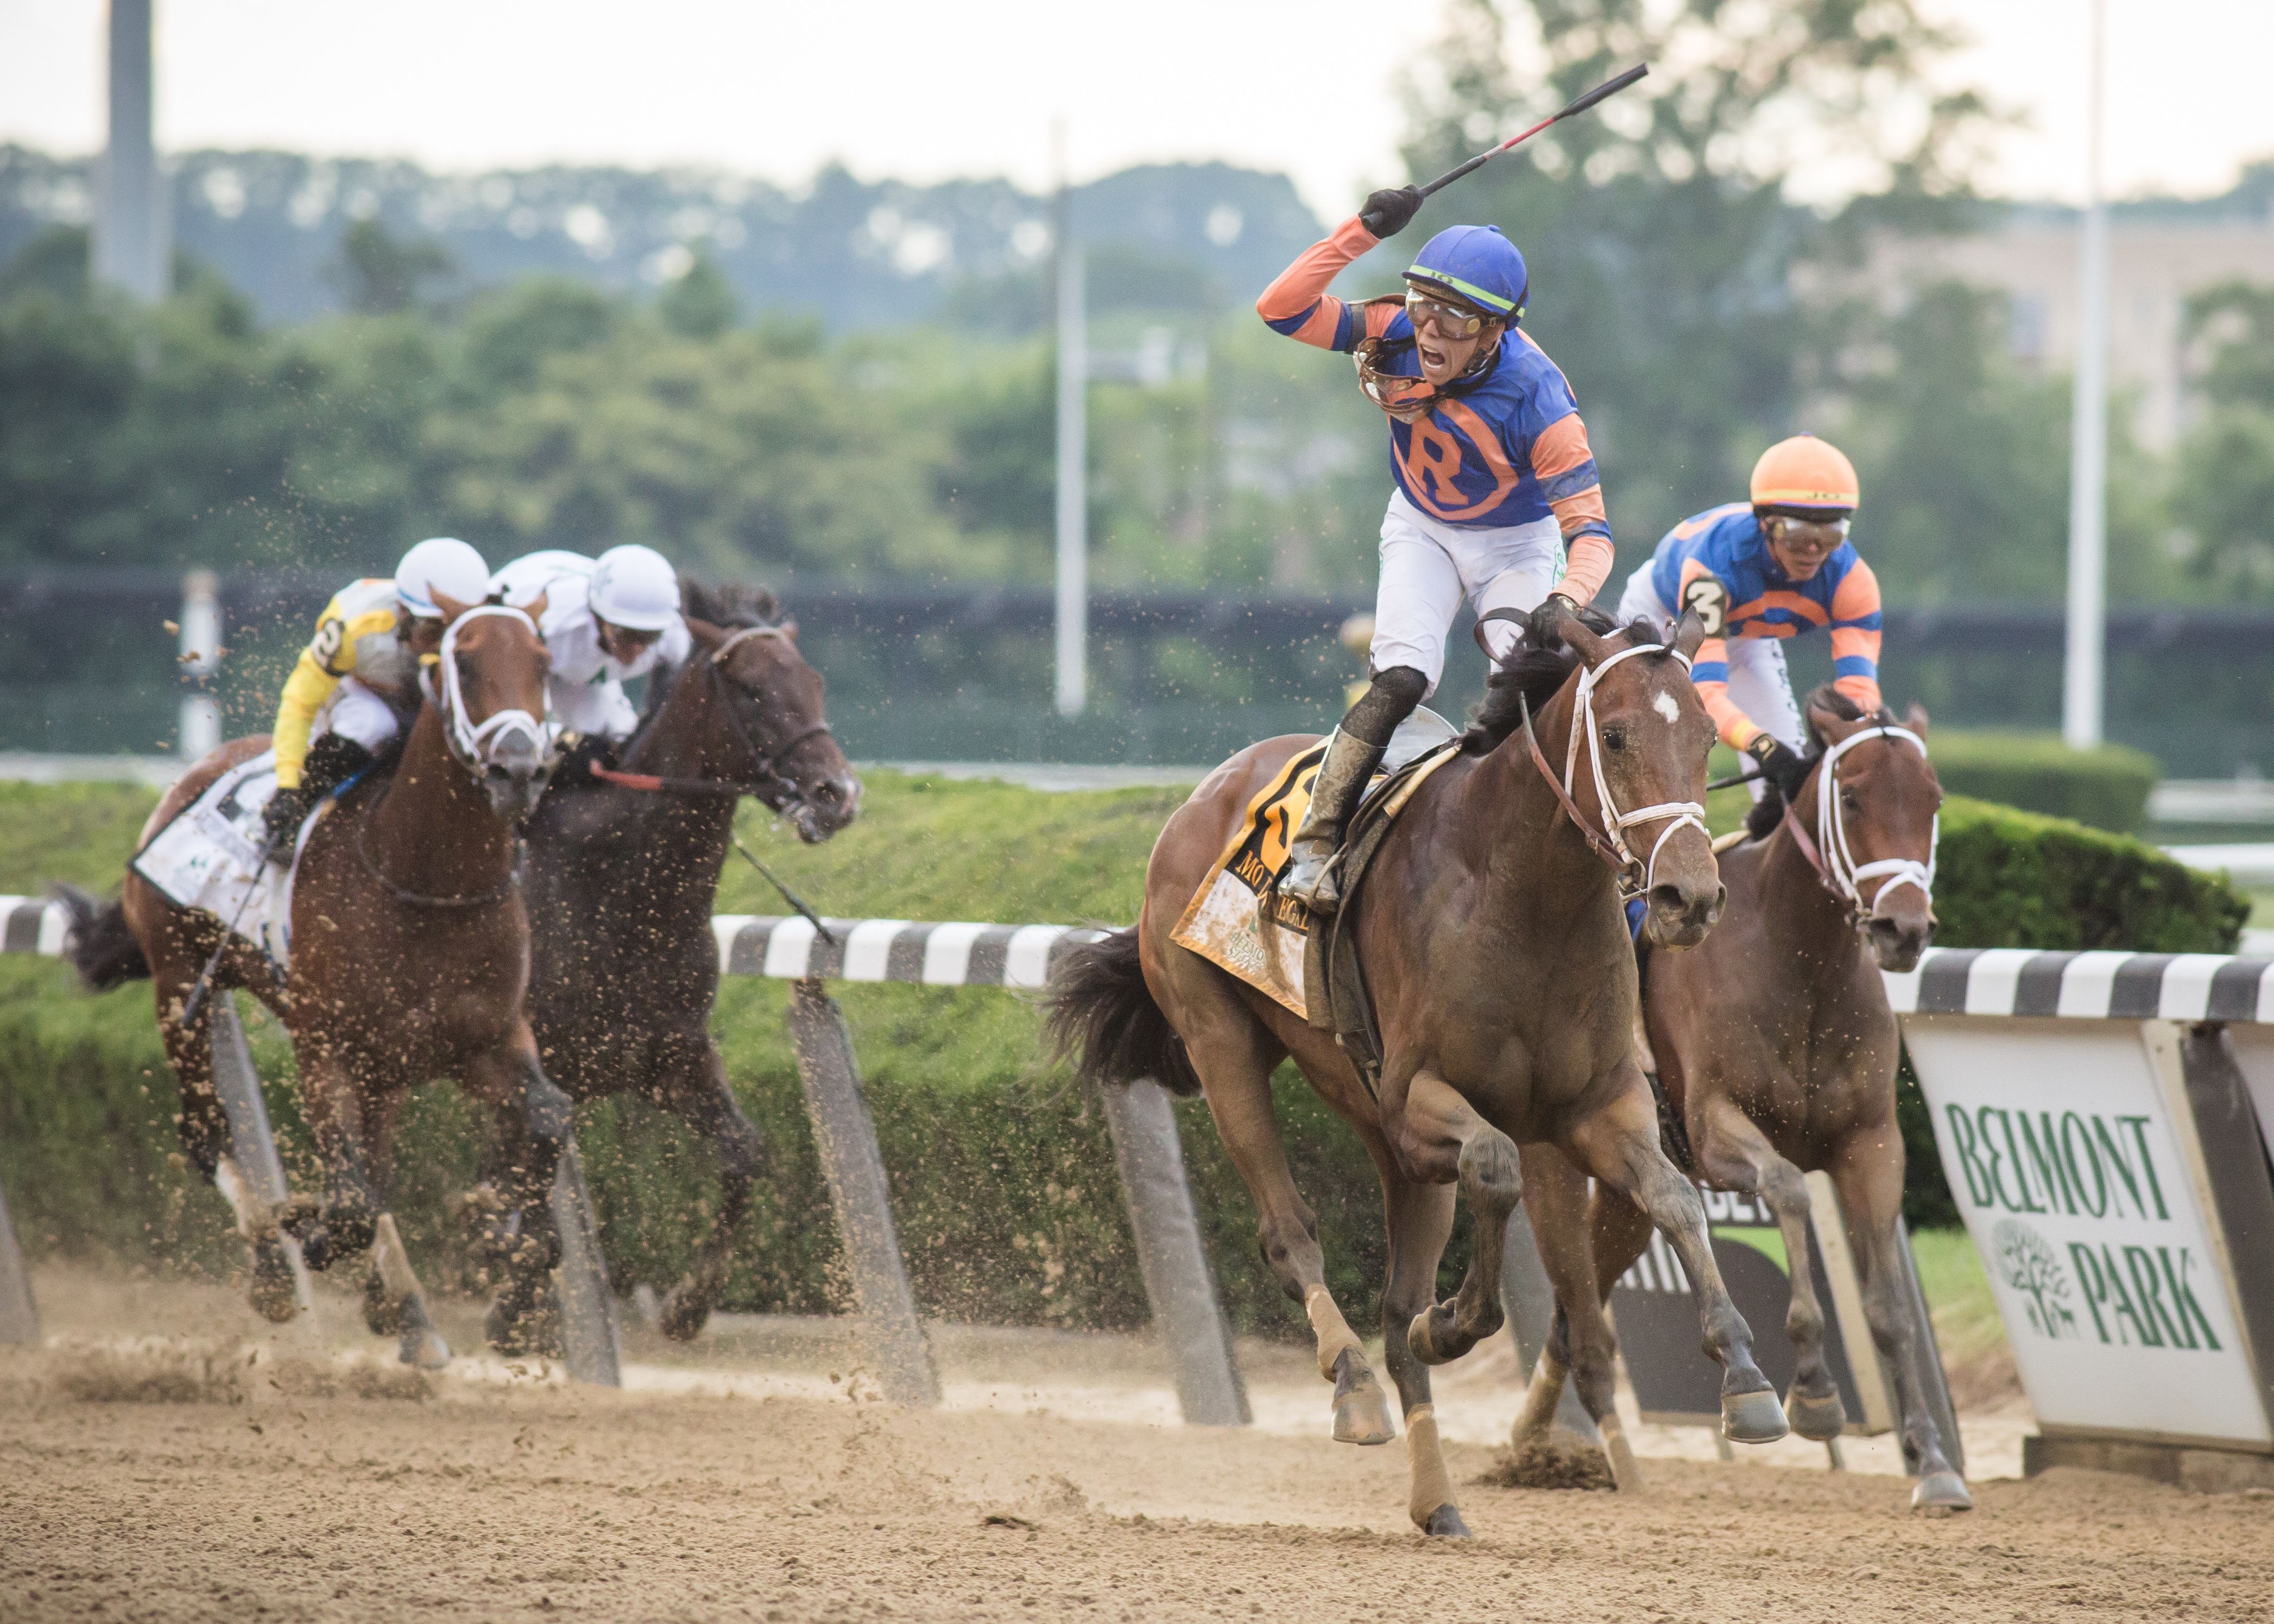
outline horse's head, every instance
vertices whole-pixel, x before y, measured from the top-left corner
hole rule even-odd
[[[1561,629],[1583,666],[1571,680],[1576,697],[1563,773],[1572,796],[1593,813],[1626,869],[1627,883],[1640,890],[1646,901],[1645,929],[1656,944],[1678,949],[1697,945],[1717,921],[1727,898],[1702,816],[1707,759],[1716,732],[1690,680],[1690,662],[1705,635],[1701,622],[1686,613],[1669,644],[1642,622],[1600,634],[1572,615],[1564,617]],[[1592,761],[1593,772],[1577,770],[1581,756]]]
[[[1883,970],[1907,972],[1915,967],[1934,929],[1931,894],[1941,787],[1926,755],[1927,712],[1915,703],[1901,724],[1887,709],[1866,717],[1827,685],[1810,695],[1804,710],[1812,736],[1824,750],[1816,771],[1793,813],[1804,827],[1812,827],[1826,881],[1847,898]]]
[[[533,813],[554,765],[553,734],[545,723],[549,655],[531,616],[519,609],[493,605],[466,605],[435,594],[446,619],[429,698],[438,706],[450,756],[474,778],[495,815],[518,822]]]
[[[735,627],[715,626],[689,615],[688,624],[698,650],[692,662],[717,688],[721,720],[715,748],[720,776],[748,785],[764,805],[787,817],[802,839],[812,844],[825,840],[855,818],[862,789],[825,720],[824,680],[797,648],[795,621]]]

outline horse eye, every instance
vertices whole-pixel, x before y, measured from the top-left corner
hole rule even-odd
[[[1858,796],[1852,791],[1842,788],[1841,796],[1843,812],[1856,815],[1860,809],[1860,801]]]
[[[1608,726],[1604,729],[1603,737],[1606,747],[1615,751],[1625,748],[1626,736],[1624,729],[1615,726]]]

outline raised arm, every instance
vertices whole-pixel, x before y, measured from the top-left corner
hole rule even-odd
[[[1266,289],[1257,302],[1258,313],[1275,331],[1321,349],[1348,352],[1364,336],[1379,335],[1397,312],[1395,304],[1352,304],[1325,291],[1340,270],[1376,245],[1379,240],[1357,215],[1344,222],[1327,238],[1307,249]]]

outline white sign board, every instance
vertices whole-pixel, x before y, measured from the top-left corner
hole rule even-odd
[[[1903,1034],[1931,1114],[1946,1179],[1987,1268],[2023,1385],[2041,1425],[2263,1447],[2274,1443],[2274,1430],[2261,1402],[2199,1165],[2180,1148],[2193,1140],[2172,1026],[2160,1021],[1989,1020],[1911,1016]]]

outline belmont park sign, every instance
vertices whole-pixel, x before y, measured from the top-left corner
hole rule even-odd
[[[2166,1020],[1980,1019],[1907,1012],[1904,1036],[1931,1111],[1946,1179],[1989,1273],[2024,1387],[2043,1428],[2248,1447],[2274,1446],[2274,1436],[2182,1077],[2180,1026]]]

